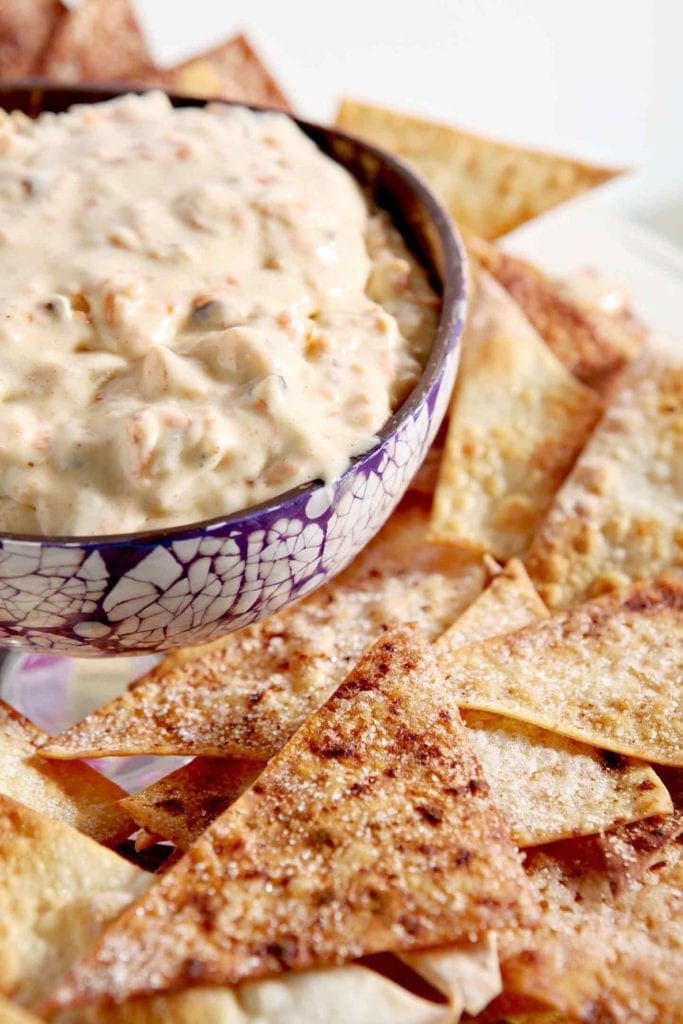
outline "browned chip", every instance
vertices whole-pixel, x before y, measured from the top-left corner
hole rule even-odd
[[[683,579],[665,575],[658,580],[637,584],[625,591],[613,593],[520,630],[442,654],[439,662],[455,691],[460,705],[517,718],[569,737],[646,760],[677,765],[683,763]],[[624,768],[622,757],[612,757],[614,771]]]
[[[152,834],[168,839],[181,849],[187,849],[215,819],[247,789],[263,770],[263,762],[199,757],[136,794],[121,801],[121,805],[137,824]]]
[[[506,288],[555,355],[579,380],[600,391],[606,391],[613,385],[616,375],[636,356],[642,345],[642,332],[636,325],[596,308],[588,308],[566,296],[560,287],[548,278],[535,266],[469,234],[467,240],[468,248],[478,262]]]
[[[447,547],[425,544],[430,502],[415,494],[401,505],[380,534],[342,575],[300,603],[206,647],[197,657],[177,655],[141,680],[133,689],[51,741],[44,754],[61,758],[143,753],[225,756],[266,760],[279,750],[304,719],[328,697],[368,645],[392,622],[416,620],[430,640],[439,635],[482,590],[487,574],[480,561]]]
[[[527,567],[545,602],[553,608],[565,608],[607,590],[655,575],[668,568],[683,568],[683,360],[674,355],[647,351],[629,371],[622,386],[540,526],[527,557]]]
[[[463,341],[462,363],[451,407],[448,433],[436,491],[430,536],[438,541],[463,544],[505,560],[526,550],[537,527],[599,418],[603,406],[596,394],[582,385],[560,364],[508,293],[482,270]]]
[[[0,796],[0,992],[30,1007],[34,1007],[76,959],[81,957],[97,937],[104,923],[112,919],[132,898],[141,894],[149,883],[150,876],[74,829],[34,811],[4,796]]]
[[[63,17],[53,36],[42,63],[41,74],[63,83],[97,82],[136,82],[145,79],[152,67],[152,62],[130,0],[82,0]]]
[[[167,872],[146,896],[120,918],[93,950],[56,990],[51,1006],[95,1001],[108,996],[118,1000],[192,983],[237,983],[242,979],[352,960],[370,952],[414,949],[471,937],[516,920],[533,918],[534,910],[516,852],[504,830],[471,749],[455,703],[416,627],[396,626],[380,639],[324,706],[309,719],[251,788],[207,830],[181,861]]]
[[[528,854],[527,871],[543,905],[543,925],[533,933],[522,929],[501,935],[500,950],[506,992],[541,1002],[587,1024],[598,1021],[619,1024],[678,1024],[683,1018],[683,987],[680,983],[683,969],[683,847],[671,841],[662,851],[659,859],[640,881],[634,881],[615,896],[594,840],[585,839],[542,849]],[[496,1019],[495,1004],[487,1010],[487,1019]]]
[[[215,48],[166,71],[162,81],[172,92],[202,98],[219,98],[237,101],[252,105],[270,106],[291,111],[292,105],[247,38],[240,34],[229,39]]]
[[[401,157],[413,165],[436,191],[455,219],[485,238],[494,238],[556,205],[621,173],[617,170],[591,165],[553,154],[512,145],[463,131],[457,128],[344,98],[337,116],[337,123],[341,128],[357,134]]]
[[[65,9],[60,0],[4,0],[0,5],[0,78],[6,80],[28,76],[37,72],[42,53],[61,17],[65,16]]]
[[[135,830],[132,819],[117,802],[126,795],[124,790],[88,765],[78,761],[64,763],[47,761],[36,754],[36,749],[48,740],[48,735],[8,705],[0,700],[0,793],[78,829],[95,840],[114,846]]]

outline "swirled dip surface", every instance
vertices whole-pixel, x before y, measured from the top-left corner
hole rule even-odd
[[[150,94],[28,119],[6,115],[0,130],[0,530],[43,534],[98,534],[186,523],[244,508],[310,479],[335,477],[363,449],[416,382],[433,341],[439,302],[385,214],[371,212],[352,177],[318,150],[286,116],[220,106],[174,110],[162,94]]]

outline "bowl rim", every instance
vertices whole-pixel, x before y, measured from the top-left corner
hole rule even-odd
[[[458,318],[465,314],[468,292],[468,260],[465,246],[452,218],[425,180],[404,161],[359,136],[336,127],[310,121],[278,108],[216,98],[203,99],[166,92],[173,106],[202,107],[212,103],[243,107],[259,112],[275,112],[289,117],[320,148],[318,138],[322,135],[351,143],[388,167],[419,199],[437,233],[443,249],[443,271],[439,276],[441,287],[441,313],[431,349],[420,378],[402,404],[384,423],[374,436],[378,439],[366,452],[352,458],[336,480],[340,479],[367,460],[372,459],[391,438],[420,408],[438,380],[449,349]],[[110,534],[66,535],[13,533],[0,531],[0,544],[12,543],[40,545],[107,546],[135,543],[152,545],[220,528],[230,528],[260,515],[273,514],[307,495],[311,496],[327,485],[317,477],[256,504],[231,513],[172,526]],[[51,112],[37,107],[42,96],[58,95],[74,97],[68,106],[103,102],[123,96],[165,90],[153,87],[119,86],[58,85],[35,78],[0,85],[0,108],[3,108],[3,97],[26,94],[36,105],[36,113]],[[341,163],[334,155],[325,153],[335,162]],[[426,269],[434,271],[432,260]],[[356,179],[352,170],[344,168]]]

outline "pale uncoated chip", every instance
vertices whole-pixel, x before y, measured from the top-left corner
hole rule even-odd
[[[161,82],[173,92],[203,98],[220,98],[251,104],[270,106],[291,111],[292,107],[285,94],[248,39],[240,34],[207,52],[199,55],[163,73]]]
[[[344,98],[337,115],[337,125],[368,140],[406,160],[425,177],[455,219],[485,238],[494,238],[564,201],[615,176],[618,170],[586,164],[566,157],[516,146],[463,131],[455,127]]]
[[[683,360],[670,353],[649,350],[631,367],[622,386],[561,490],[537,533],[527,557],[527,567],[545,602],[553,608],[566,608],[601,592],[658,574],[667,568],[683,569]]]
[[[105,82],[141,82],[152,68],[152,62],[130,0],[80,0],[60,21],[43,59],[41,74],[60,83]]]
[[[402,954],[401,958],[433,986],[447,995],[452,1004],[475,1016],[503,990],[495,933],[491,933],[478,941],[449,946],[424,952]]]
[[[34,811],[4,796],[0,796],[0,992],[29,1007],[35,1006],[77,958],[83,955],[96,939],[105,923],[114,917],[149,885],[150,876],[74,829]]]
[[[587,307],[568,296],[560,285],[547,278],[537,267],[468,233],[467,240],[468,252],[509,292],[543,339],[563,365],[581,381],[603,393],[612,387],[616,377],[639,352],[643,341],[641,327],[630,319],[609,313],[596,307]]]
[[[417,997],[373,971],[358,965],[286,974],[277,978],[243,983],[235,988],[199,987],[171,995],[138,998],[117,1006],[91,1006],[65,1012],[52,1019],[55,1024],[201,1024],[329,1024],[337,1024],[341,1021],[352,1021],[356,1024],[453,1024],[455,1018],[451,1007],[433,1003]]]
[[[161,778],[135,795],[122,800],[121,805],[137,824],[151,834],[163,837],[181,849],[187,849],[223,811],[227,809],[254,781],[264,768],[264,762],[200,757],[168,775]]]
[[[680,983],[683,966],[683,846],[670,842],[653,868],[638,882],[634,881],[622,892],[614,896],[594,840],[581,840],[546,848],[528,855],[527,871],[544,909],[541,927],[532,933],[523,929],[500,935],[499,945],[506,992],[536,1000],[581,1022],[608,1021],[618,1024],[678,1024],[683,1017],[683,987]]]
[[[0,793],[78,829],[99,842],[114,846],[125,838],[135,829],[132,819],[117,802],[127,794],[120,787],[86,764],[79,761],[64,763],[47,761],[35,752],[49,738],[47,734],[0,699]]]
[[[403,503],[380,533],[343,574],[301,602],[204,648],[196,656],[178,655],[142,679],[130,691],[53,739],[44,753],[59,758],[145,753],[245,757],[264,761],[281,748],[298,726],[328,697],[364,651],[392,622],[417,621],[429,640],[438,636],[483,589],[487,574],[480,560],[452,549],[424,543],[429,514],[429,499],[414,495]]]
[[[441,655],[440,664],[462,707],[492,712],[519,719],[572,738],[623,754],[674,766],[683,762],[683,579],[665,575],[658,580],[640,583],[622,592],[615,592],[525,628]]]
[[[41,56],[55,28],[66,12],[61,0],[4,0],[0,5],[0,78],[4,80],[16,79],[37,73]]]
[[[500,822],[454,704],[431,653],[414,627],[396,626],[378,641],[327,703],[311,717],[253,785],[158,882],[146,897],[124,914],[89,955],[58,988],[53,1000],[57,1007],[109,997],[117,1000],[192,983],[235,983],[248,978],[351,960],[370,952],[416,949],[479,934],[534,913],[516,851]]]
[[[505,560],[526,550],[542,518],[585,443],[602,411],[602,403],[594,392],[580,384],[551,353],[509,294],[484,271],[479,275],[474,302],[463,339],[462,362],[451,407],[448,434],[435,495],[430,536],[438,541],[460,543]]]

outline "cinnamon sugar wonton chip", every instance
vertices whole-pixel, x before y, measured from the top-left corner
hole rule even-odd
[[[522,563],[517,559],[511,559],[502,571],[494,575],[488,586],[441,636],[435,642],[437,657],[445,656],[448,651],[489,638],[498,634],[514,631],[541,619],[549,617],[549,613],[529,577]]]
[[[246,37],[240,34],[209,51],[166,71],[161,84],[165,84],[171,92],[204,98],[220,98],[251,104],[275,107],[290,111],[293,107]]]
[[[263,770],[264,762],[214,758],[198,757],[188,764],[161,778],[140,792],[121,801],[121,805],[137,824],[149,833],[171,841],[180,849],[187,849],[215,819],[235,801],[254,781]]]
[[[623,757],[615,763],[614,755],[525,722],[481,711],[461,711],[491,790],[515,842],[521,846],[536,845],[576,835],[588,834],[656,814],[668,814],[673,808],[667,789],[649,766]],[[484,640],[549,617],[521,564],[514,559],[433,646],[438,659],[448,665],[449,654],[466,643]]]
[[[618,374],[638,353],[642,344],[642,331],[636,324],[595,307],[587,308],[565,294],[561,287],[545,276],[537,267],[469,233],[466,240],[469,254],[508,291],[554,354],[573,375],[586,384],[602,392],[611,388]]]
[[[512,145],[461,130],[455,127],[344,98],[337,115],[337,124],[340,128],[361,136],[404,159],[419,171],[439,196],[455,219],[485,238],[495,238],[556,205],[621,173],[617,170],[584,163],[565,157]]]
[[[54,992],[51,1009],[109,997],[115,1000],[194,983],[237,983],[243,979],[356,959],[366,953],[420,948],[473,937],[510,922],[533,919],[534,910],[516,852],[500,821],[452,698],[416,628],[397,625],[378,641],[324,706],[312,715],[256,782],[155,885],[148,895],[128,910]]]
[[[149,73],[152,66],[151,58],[135,15],[131,0],[80,0],[62,19],[50,42],[41,67],[41,74],[61,83],[126,82],[141,82]]]
[[[4,0],[0,5],[0,78],[4,80],[17,79],[37,73],[41,56],[60,19],[66,15],[66,9],[60,0]]]
[[[541,519],[590,434],[603,408],[599,398],[575,379],[553,355],[508,293],[483,270],[478,277],[474,301],[463,339],[462,363],[450,411],[449,427],[434,500],[430,535],[437,541],[458,543],[505,560],[526,550]]]
[[[678,1024],[683,1017],[683,987],[680,983],[683,966],[683,846],[672,841],[664,847],[656,863],[641,878],[614,895],[595,840],[584,839],[540,849],[527,855],[526,871],[543,905],[541,927],[534,931],[515,929],[500,936],[499,945],[506,995],[500,1000],[523,997],[566,1014],[573,1020],[585,1022],[604,1021],[633,1024]],[[486,1011],[486,1020],[505,1019],[494,1002]]]
[[[622,592],[610,594],[517,631],[445,653],[439,662],[462,707],[503,714],[615,752],[673,766],[683,763],[683,579],[665,575],[657,580],[637,584]],[[615,771],[623,767],[620,756],[611,758]]]
[[[623,758],[616,766],[611,754],[530,724],[483,712],[462,712],[485,775],[515,843],[526,846],[597,831],[654,814],[668,814],[673,807],[666,788],[649,766]],[[263,763],[200,757],[121,803],[139,825],[184,849],[263,771]],[[468,642],[516,629],[549,615],[520,563],[513,560],[434,645],[438,657]]]
[[[545,602],[553,608],[565,608],[602,592],[671,569],[683,570],[683,359],[675,354],[650,350],[631,367],[619,391],[539,527],[526,560],[528,569]]]
[[[67,762],[51,762],[37,755],[36,750],[48,740],[48,734],[0,700],[0,793],[78,829],[95,840],[113,846],[127,837],[134,829],[133,820],[117,802],[127,794],[121,788],[91,767],[79,761]]]
[[[0,992],[29,1007],[35,1007],[76,959],[82,956],[98,936],[104,924],[118,914],[121,909],[149,885],[150,876],[79,832],[6,797],[0,795]]]
[[[278,751],[308,715],[323,703],[364,651],[392,622],[417,620],[429,640],[436,638],[481,591],[488,576],[480,560],[447,547],[425,544],[430,501],[415,495],[404,501],[380,533],[344,573],[299,603],[203,648],[196,656],[173,656],[119,697],[52,740],[43,753],[55,758],[90,757],[144,753],[246,757],[262,761]]]

